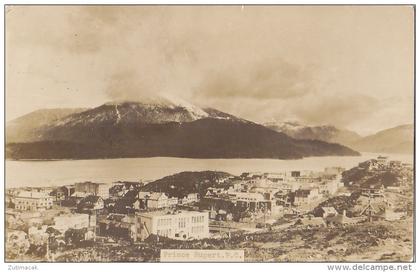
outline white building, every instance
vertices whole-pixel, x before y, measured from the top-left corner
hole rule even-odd
[[[109,198],[109,190],[112,186],[111,184],[103,183],[98,183],[98,186],[96,196],[100,196],[102,199],[106,199]]]
[[[338,213],[334,207],[322,207],[322,215],[324,218],[332,216],[336,216]]]
[[[267,179],[273,182],[281,182],[285,180],[286,178],[286,173],[284,172],[282,173],[268,173],[266,176]]]
[[[180,211],[172,212],[156,211],[146,213],[138,214],[136,220],[137,232],[139,239],[144,240],[152,234],[179,240],[203,239],[209,237],[208,212],[188,211]]]
[[[178,204],[178,198],[172,197],[174,198],[169,198],[165,193],[153,192],[139,192],[138,194],[138,198],[143,204],[146,208],[151,209],[160,209],[170,207],[175,205]]]
[[[327,180],[318,185],[319,187],[319,192],[322,193],[327,193],[331,195],[337,194],[336,193],[341,186],[342,188],[343,183],[336,179],[333,180]]]
[[[86,182],[76,183],[75,186],[75,192],[80,192],[89,194],[97,196],[99,196],[103,199],[105,199],[109,198],[109,190],[112,186],[112,184],[104,183],[96,183],[88,181]]]
[[[237,190],[227,190],[223,188],[218,188],[210,187],[208,188],[207,189],[206,196],[219,196],[228,194],[228,192],[233,192]]]
[[[198,194],[196,193],[191,193],[189,194],[182,199],[181,200],[182,204],[186,204],[191,203],[198,202]]]
[[[244,192],[246,193],[240,192],[236,192],[238,193],[231,194],[230,196],[233,201],[237,203],[236,204],[241,206],[246,207],[251,211],[255,211],[263,209],[264,210],[270,210],[272,206],[272,203],[270,199],[265,197],[264,196],[264,195],[260,193]]]
[[[263,195],[260,193],[242,192],[236,192],[230,195],[235,199],[239,201],[245,201],[254,202],[263,201],[265,200]]]
[[[15,209],[25,211],[35,211],[42,210],[51,209],[53,204],[53,197],[48,195],[48,194],[40,192],[22,191],[12,198],[15,206]]]

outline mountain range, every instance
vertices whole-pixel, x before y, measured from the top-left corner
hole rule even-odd
[[[380,131],[374,134],[363,137],[355,132],[349,130],[337,128],[333,126],[308,126],[295,122],[270,122],[263,125],[278,132],[282,132],[291,137],[297,139],[319,140],[332,143],[337,143],[348,146],[351,148],[360,152],[387,153],[414,153],[414,128],[412,124],[403,125]]]
[[[407,124],[380,131],[372,135],[366,136],[350,145],[352,147],[357,150],[366,152],[383,153],[397,153],[414,154],[414,126],[411,124]]]
[[[323,141],[295,139],[285,134],[260,125],[211,108],[202,108],[178,99],[159,98],[138,102],[128,101],[110,102],[91,109],[60,109],[40,110],[23,116],[8,123],[6,129],[6,157],[10,159],[84,159],[161,156],[199,158],[265,158],[294,159],[310,156],[345,155],[360,155],[355,151],[342,145],[329,143]]]
[[[287,135],[296,139],[306,139],[317,140],[334,143],[339,143],[345,145],[349,145],[362,138],[358,133],[349,130],[339,129],[331,125],[317,126],[306,126],[301,124],[297,122],[283,122],[279,123],[275,122],[272,122],[263,124],[267,127],[280,132],[287,134]]]

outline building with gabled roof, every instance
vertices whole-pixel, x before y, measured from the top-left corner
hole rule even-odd
[[[89,195],[81,200],[78,204],[77,207],[79,211],[93,211],[100,210],[104,208],[104,200],[99,196]]]
[[[318,188],[308,188],[306,189],[299,189],[294,192],[294,199],[293,204],[297,206],[303,205],[307,205],[308,204],[312,201],[316,200],[320,197]]]
[[[42,210],[51,209],[53,204],[53,197],[48,194],[43,192],[21,191],[18,194],[12,197],[12,201],[15,205],[15,209],[25,211],[35,211]]]
[[[138,198],[140,201],[140,206],[144,208],[151,209],[160,209],[170,207],[175,205],[178,204],[178,199],[174,197],[170,198],[164,193],[158,192],[139,192],[138,194]]]
[[[334,207],[322,207],[322,214],[324,218],[330,216],[336,216],[338,213]]]
[[[110,194],[109,190],[112,186],[112,184],[104,183],[98,183],[88,181],[84,182],[75,183],[75,191],[78,192],[83,192],[102,197],[104,199],[109,198]]]

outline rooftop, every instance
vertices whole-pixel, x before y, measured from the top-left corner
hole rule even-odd
[[[77,182],[74,184],[90,184],[101,185],[105,185],[109,183],[102,182],[98,182],[86,181],[84,182]],[[110,186],[113,184],[109,184]]]
[[[311,189],[299,189],[295,191],[295,196],[298,197],[306,197],[310,195],[311,191]]]
[[[173,216],[180,215],[200,215],[208,212],[193,211],[179,210],[174,211],[172,210],[156,210],[158,211],[153,211],[144,213],[140,213],[137,215],[146,217],[163,216],[168,216],[175,215]]]
[[[28,198],[32,198],[37,199],[42,198],[46,198],[50,197],[49,194],[42,192],[23,191],[22,191],[17,195],[17,197]]]
[[[322,209],[325,213],[332,214],[337,214],[337,212],[335,208],[333,207],[322,207]]]
[[[161,198],[162,197],[167,197],[165,193],[157,192],[139,192],[138,195],[139,198],[142,199],[149,198],[147,199],[153,200],[157,200]]]
[[[88,196],[89,194],[90,196],[90,193],[80,192],[75,192],[70,196],[73,197],[80,198],[84,198]]]

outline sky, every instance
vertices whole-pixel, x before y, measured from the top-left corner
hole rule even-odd
[[[159,94],[169,94],[201,106],[213,107],[255,122],[294,121],[309,125],[331,125],[352,130],[364,135],[402,124],[413,123],[414,85],[414,45],[413,8],[408,6],[7,6],[6,11],[6,120],[10,120],[35,110],[45,108],[94,107],[113,100],[139,100]]]

